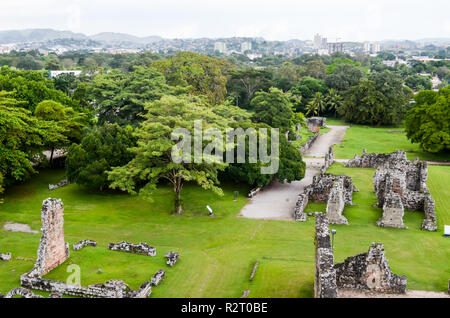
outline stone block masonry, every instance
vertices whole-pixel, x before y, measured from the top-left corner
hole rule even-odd
[[[10,261],[12,257],[11,253],[0,253],[0,260],[3,261]]]
[[[347,258],[343,263],[339,263],[334,265],[336,272],[336,281],[338,288],[348,288],[373,291],[382,293],[403,294],[406,292],[407,276],[400,276],[392,272],[385,257],[385,252],[383,244],[372,243],[367,253],[359,254],[355,256]]]
[[[155,286],[158,286],[161,281],[165,278],[165,270],[161,270],[163,269],[159,270],[158,270],[151,279],[151,284]]]
[[[333,251],[331,247],[329,224],[327,215],[323,214],[317,214],[315,228],[316,226],[315,249],[315,268],[314,291],[315,298],[337,298],[336,271],[334,268],[334,258]]]
[[[165,253],[165,258],[166,256],[167,260],[166,264],[172,267],[173,266],[174,266],[176,262],[177,262],[179,258],[179,254],[175,252],[172,251],[166,254]]]
[[[76,251],[78,251],[87,246],[97,247],[97,242],[92,240],[83,240],[78,242],[74,244],[73,245],[73,249]]]
[[[63,214],[64,210],[62,201],[59,199],[52,199],[50,198],[43,201],[41,213],[42,229],[41,227],[42,234],[39,247],[37,252],[38,256],[34,267],[31,273],[35,276],[43,276],[64,262],[69,256],[69,247],[68,243],[65,243],[64,234],[64,221]]]
[[[403,222],[404,209],[401,198],[397,193],[391,191],[385,196],[384,200],[383,211],[383,215],[381,219],[377,221],[376,225],[382,227],[389,227],[394,228],[407,229]]]
[[[114,243],[110,243],[108,247],[110,250],[117,251],[129,252],[130,253],[143,255],[150,256],[156,256],[156,248],[152,247],[145,243],[133,244],[124,241],[116,244]]]
[[[302,193],[303,194],[300,194],[297,201],[296,206],[294,210],[294,217],[295,221],[304,222],[307,220],[307,215],[303,212],[307,205],[308,201],[308,197],[306,194]]]
[[[344,190],[344,180],[341,178],[334,182],[334,184],[328,196],[328,200],[326,210],[329,220],[330,224],[343,224],[348,225],[347,219],[342,215],[344,210],[345,205]]]

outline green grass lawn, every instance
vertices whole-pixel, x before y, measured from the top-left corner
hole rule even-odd
[[[362,155],[362,148],[366,148],[367,152],[386,153],[394,152],[396,150],[406,150],[408,159],[413,159],[417,158],[424,160],[450,161],[450,154],[436,154],[428,153],[420,149],[420,145],[416,143],[411,143],[407,138],[403,127],[374,127],[362,125],[352,125],[347,130],[343,141],[333,147],[335,153],[335,157],[345,159],[353,158],[355,154]],[[339,120],[333,119],[326,122],[331,125],[351,125]]]
[[[229,184],[223,186],[225,195],[221,198],[194,185],[186,185],[183,190],[185,215],[172,215],[172,192],[170,187],[164,185],[158,189],[152,203],[138,197],[125,194],[105,194],[93,193],[73,184],[53,191],[48,191],[48,183],[55,183],[63,177],[63,170],[45,170],[28,182],[11,188],[6,194],[4,204],[0,206],[0,252],[12,252],[13,261],[0,262],[0,292],[4,293],[20,285],[19,276],[33,267],[40,238],[39,234],[16,233],[3,231],[3,224],[8,221],[27,223],[36,231],[41,227],[40,211],[43,200],[49,197],[62,198],[65,208],[65,240],[72,244],[84,238],[98,241],[98,247],[87,247],[77,252],[70,250],[71,256],[66,262],[51,272],[46,277],[65,281],[70,274],[66,272],[69,263],[81,266],[81,282],[83,286],[112,279],[122,279],[136,290],[143,281],[148,281],[158,269],[167,269],[167,275],[161,285],[153,289],[152,297],[240,297],[244,290],[250,289],[250,297],[312,297],[314,270],[314,217],[303,223],[284,221],[254,220],[236,217],[246,202],[247,187]],[[375,195],[370,192],[373,169],[350,169],[337,164],[330,169],[335,173],[344,172],[353,177],[360,192],[355,194],[354,201],[359,205],[345,208],[350,226],[332,226],[338,229],[336,240],[336,261],[342,261],[346,257],[367,251],[372,241],[384,243],[392,270],[396,273],[408,275],[408,288],[439,291],[445,291],[450,275],[450,239],[442,237],[443,225],[450,224],[450,192],[450,167],[430,167],[429,186],[436,201],[439,233],[431,233],[418,230],[424,213],[407,211],[405,221],[410,230],[385,229],[374,226],[382,210],[371,206],[376,202]],[[157,248],[157,257],[149,257],[107,250],[108,243],[123,240],[135,243],[145,242]],[[180,252],[180,260],[172,269],[165,264],[164,253],[171,250]],[[325,210],[323,204],[309,204],[307,209],[311,211]],[[257,259],[260,263],[253,282],[248,280]],[[207,217],[206,203],[213,207],[216,217]],[[238,202],[233,202],[233,191],[240,191]],[[103,273],[97,275],[99,267]]]

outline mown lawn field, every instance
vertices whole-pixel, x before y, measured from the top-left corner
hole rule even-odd
[[[35,231],[40,229],[40,211],[43,200],[48,197],[61,198],[65,206],[65,240],[72,244],[84,238],[98,241],[98,248],[88,247],[76,252],[71,249],[71,257],[45,277],[65,281],[70,274],[66,271],[69,264],[78,264],[81,269],[81,285],[105,282],[110,279],[121,279],[135,289],[160,269],[167,270],[166,278],[161,285],[153,289],[152,297],[240,297],[245,290],[250,290],[250,297],[312,297],[314,270],[314,217],[303,223],[288,221],[269,221],[245,219],[238,216],[240,210],[247,203],[245,187],[230,184],[224,185],[224,197],[218,197],[193,185],[187,185],[183,191],[185,215],[171,215],[172,201],[171,187],[162,186],[156,193],[153,202],[147,202],[138,197],[125,194],[95,194],[73,184],[53,191],[48,191],[48,183],[55,183],[63,177],[63,170],[45,170],[28,182],[11,188],[6,194],[4,204],[0,206],[0,252],[12,252],[13,261],[0,262],[0,292],[5,293],[20,284],[19,276],[33,267],[41,234],[16,233],[3,231],[3,223],[10,221],[29,224]],[[371,193],[373,169],[350,169],[336,163],[330,170],[334,173],[345,173],[352,176],[361,192],[355,193],[354,202],[359,205],[345,208],[350,226],[332,226],[338,230],[335,248],[336,261],[343,261],[345,257],[367,251],[372,242],[384,243],[392,271],[408,276],[408,289],[446,291],[450,270],[450,240],[442,235],[444,224],[450,224],[450,192],[450,167],[430,167],[429,186],[436,203],[439,229],[436,234],[419,230],[423,213],[407,211],[405,218],[408,230],[376,228],[375,223],[383,211],[372,206],[376,201],[375,195]],[[135,243],[145,242],[157,248],[157,257],[148,257],[107,250],[108,243],[123,240]],[[165,264],[164,254],[171,250],[180,252],[180,260],[172,269]],[[306,208],[310,211],[324,211],[324,204],[311,204]],[[260,262],[254,280],[250,283],[249,278],[256,260]],[[214,209],[215,217],[207,217],[206,203]],[[233,191],[240,191],[238,202],[233,201]]]
[[[375,127],[363,125],[346,124],[343,120],[333,119],[327,119],[327,123],[331,125],[345,125],[350,126],[347,130],[344,138],[342,142],[333,146],[336,158],[345,159],[353,158],[355,154],[361,155],[364,147],[368,153],[386,153],[393,152],[397,150],[403,150],[407,152],[408,159],[413,159],[418,158],[422,160],[450,161],[450,154],[434,154],[423,151],[417,143],[412,143],[407,139],[404,127]]]

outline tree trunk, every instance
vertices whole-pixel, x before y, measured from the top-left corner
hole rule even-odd
[[[54,148],[51,149],[50,162],[50,167],[54,166],[53,165],[53,160],[54,152]]]
[[[177,177],[174,184],[175,199],[174,202],[174,211],[175,213],[180,215],[182,212],[181,192],[182,186],[182,179],[181,177]]]

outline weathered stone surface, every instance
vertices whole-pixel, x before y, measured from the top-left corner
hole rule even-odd
[[[384,245],[373,243],[367,253],[359,254],[355,256],[347,258],[343,263],[339,263],[334,265],[336,272],[336,283],[339,288],[349,288],[374,291],[385,293],[402,294],[406,292],[407,277],[398,275],[391,272],[388,262],[385,256]]]
[[[307,215],[303,212],[307,205],[308,201],[308,197],[306,194],[302,193],[303,194],[300,194],[297,201],[296,206],[294,210],[294,219],[297,221],[301,222],[305,222],[307,219]]]
[[[325,154],[324,164],[321,168],[321,174],[322,174],[326,173],[327,169],[331,166],[333,165],[334,161],[334,152],[332,148],[333,147],[330,147],[326,155]]]
[[[12,255],[10,254],[12,253],[0,253],[0,260],[5,261],[7,261],[11,260]]]
[[[430,194],[424,196],[424,208],[425,218],[422,223],[421,228],[422,230],[433,231],[437,231],[437,223],[435,211],[435,202],[432,198]]]
[[[124,241],[116,244],[114,243],[110,243],[108,247],[110,250],[127,252],[131,253],[136,254],[151,256],[156,256],[156,248],[152,247],[145,243],[133,244]]]
[[[316,127],[326,127],[326,117],[311,117],[305,119],[307,125],[310,130],[312,130]]]
[[[37,295],[36,295],[31,291],[27,289],[22,287],[18,287],[13,289],[6,294],[4,298],[12,298],[17,295],[23,296],[21,297],[23,298],[44,298],[43,296]]]
[[[376,225],[382,227],[389,227],[394,228],[407,229],[403,222],[404,208],[400,197],[398,194],[391,191],[385,197],[383,209],[383,214],[382,218],[377,221]]]
[[[63,187],[70,184],[70,182],[68,180],[64,179],[59,182],[60,183],[54,184],[49,184],[49,190],[53,190],[58,188]]]
[[[97,246],[97,242],[92,240],[83,240],[78,242],[74,244],[73,243],[73,248],[75,251],[79,251],[80,250],[86,246],[90,246],[95,247]]]
[[[133,297],[134,298],[150,298],[152,291],[152,286],[151,282],[147,281],[142,284],[139,289]]]
[[[158,270],[151,279],[151,284],[155,286],[158,286],[161,281],[165,278],[165,270],[161,270],[163,269],[159,270]]]
[[[379,165],[373,178],[373,182],[377,199],[377,203],[378,207],[389,208],[392,204],[396,207],[382,214],[400,212],[400,207],[398,202],[392,200],[392,195],[389,195],[391,200],[388,204],[384,204],[390,193],[397,194],[400,198],[402,205],[402,209],[425,211],[425,218],[422,225],[422,230],[436,231],[437,227],[436,216],[434,206],[434,202],[427,187],[428,166],[426,162],[417,160],[411,161],[404,159],[391,159]],[[388,215],[384,219],[389,220]],[[383,222],[380,222],[380,226],[383,226]],[[399,226],[399,222],[394,222]]]
[[[323,214],[317,214],[316,218],[315,255],[315,269],[314,292],[315,298],[337,298],[336,271],[334,268],[334,257],[331,245],[328,216]]]
[[[376,168],[386,163],[391,161],[406,160],[406,152],[402,151],[397,151],[393,153],[374,153],[368,154],[364,151],[362,156],[355,155],[355,157],[347,162],[344,166],[349,167],[374,168]]]
[[[166,254],[165,253],[165,258],[166,256],[167,260],[166,264],[172,267],[177,262],[179,258],[179,254],[175,252],[172,251]]]
[[[344,210],[345,203],[344,192],[344,179],[341,178],[334,182],[334,184],[329,194],[328,199],[326,210],[330,224],[343,224],[348,225],[347,219],[342,215]]]
[[[62,294],[61,293],[53,292],[49,295],[48,299],[49,298],[62,298]]]
[[[110,280],[103,284],[96,284],[85,287],[77,285],[70,285],[60,281],[56,281],[30,275],[30,272],[21,276],[21,285],[29,288],[67,295],[78,296],[76,297],[99,298],[130,298],[135,296],[136,292],[132,290],[121,280]]]
[[[320,174],[313,177],[312,185],[305,187],[304,193],[308,195],[309,200],[313,202],[328,202],[328,197],[331,190],[335,182],[342,179],[343,183],[343,187],[344,199],[345,205],[352,205],[353,192],[355,192],[355,188],[351,177],[344,175],[336,175],[330,174],[324,173],[326,174]]]
[[[317,139],[320,135],[320,134],[321,133],[317,132],[306,141],[299,149],[301,153],[305,153],[312,145]]]
[[[50,198],[43,201],[41,213],[42,229],[41,227],[42,234],[39,247],[37,252],[38,256],[34,267],[30,274],[37,276],[42,276],[46,274],[54,268],[58,266],[66,260],[69,256],[69,245],[65,243],[64,232],[64,221],[63,214],[64,210],[62,201],[59,199],[52,199]]]

